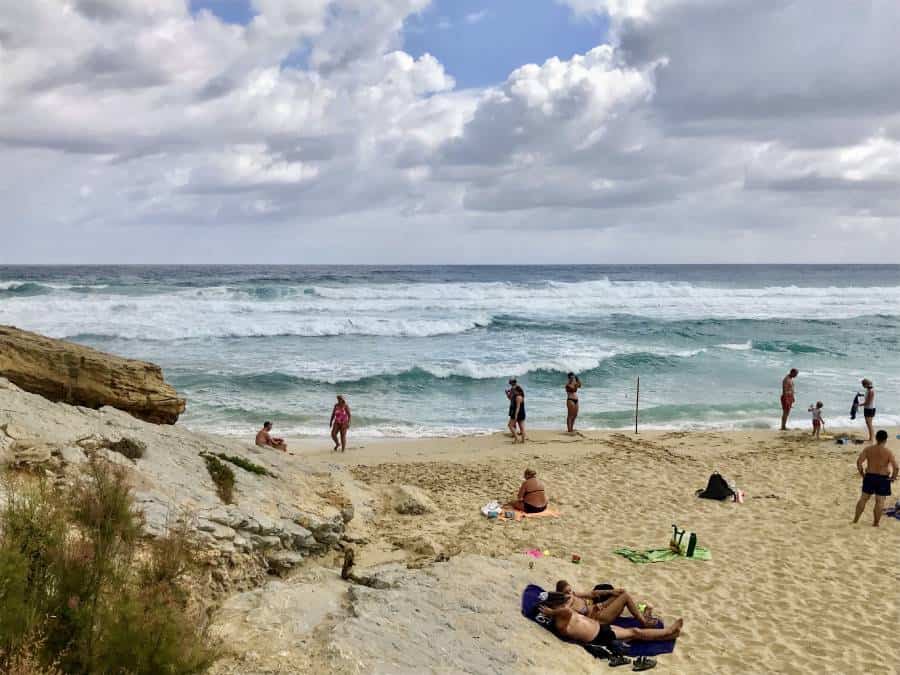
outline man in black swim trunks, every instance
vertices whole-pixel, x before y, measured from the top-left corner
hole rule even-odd
[[[870,497],[875,494],[875,502],[873,514],[874,518],[873,525],[878,528],[884,506],[885,498],[891,494],[891,482],[896,481],[900,470],[896,459],[891,451],[886,446],[888,435],[885,430],[879,430],[876,435],[876,444],[867,447],[862,451],[857,460],[857,467],[860,475],[863,479],[862,486],[862,493],[857,503],[853,523],[857,522],[864,511]]]
[[[560,636],[585,645],[608,645],[615,640],[628,640],[651,641],[675,639],[679,635],[684,621],[680,618],[670,626],[663,628],[628,628],[607,624],[603,624],[592,618],[583,615],[568,606],[570,597],[563,593],[549,592],[546,599],[539,608],[540,612],[553,620],[556,631]]]
[[[876,414],[875,401],[875,390],[873,384],[869,379],[866,378],[861,381],[861,384],[866,390],[865,398],[863,404],[864,420],[867,428],[868,436],[866,441],[872,443],[874,438],[874,419]]]

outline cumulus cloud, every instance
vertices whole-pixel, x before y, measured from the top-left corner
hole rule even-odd
[[[32,0],[0,6],[0,192],[5,206],[0,228],[8,243],[1,262],[168,259],[173,235],[188,244],[217,238],[216,258],[239,261],[261,228],[282,238],[275,255],[285,262],[356,259],[362,261],[503,261],[510,229],[521,234],[525,260],[569,259],[572,236],[584,260],[732,259],[793,257],[790,248],[812,225],[837,256],[881,260],[898,240],[900,161],[900,49],[893,37],[900,5],[888,0],[857,4],[816,0],[563,0],[577,20],[609,19],[610,38],[585,53],[522,65],[494,87],[458,90],[453,75],[429,53],[416,58],[403,51],[403,23],[428,7],[428,0],[251,0],[252,18],[246,26],[226,23],[208,10],[191,13],[185,0]],[[353,234],[337,252],[332,228]],[[484,19],[484,10],[464,17],[470,25]],[[882,244],[847,235],[862,230]]]

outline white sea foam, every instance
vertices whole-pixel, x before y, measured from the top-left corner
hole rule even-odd
[[[747,351],[752,349],[753,347],[752,341],[748,340],[748,341],[741,343],[726,343],[717,345],[717,347],[733,351]]]
[[[162,340],[240,336],[322,336],[355,335],[423,337],[461,333],[489,325],[500,318],[519,317],[524,321],[560,323],[589,321],[623,313],[660,320],[745,319],[844,319],[872,315],[897,315],[900,307],[900,286],[823,288],[799,287],[732,288],[695,285],[678,282],[614,282],[600,280],[573,283],[551,282],[528,284],[505,283],[381,284],[318,286],[272,286],[273,291],[214,287],[171,290],[158,294],[124,296],[104,291],[103,285],[91,285],[92,293],[85,295],[62,290],[47,294],[0,299],[0,320],[60,337],[88,334]],[[726,343],[721,348],[737,350],[749,348],[744,344]],[[0,288],[15,289],[23,282],[3,281]],[[54,284],[60,289],[74,289],[78,284]]]

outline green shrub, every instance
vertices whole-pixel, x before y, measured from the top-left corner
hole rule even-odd
[[[217,492],[221,500],[227,504],[231,504],[233,500],[233,492],[235,480],[233,471],[219,460],[216,456],[208,454],[202,454],[207,466],[208,471],[216,487]]]
[[[241,468],[244,470],[258,475],[276,477],[276,476],[263,466],[254,463],[249,460],[239,456],[229,455],[222,453],[216,453],[215,456]]]
[[[184,531],[176,531],[141,548],[140,524],[123,471],[100,458],[91,459],[84,479],[71,488],[55,490],[43,482],[9,482],[6,502],[0,509],[0,672],[69,673],[80,675],[90,673],[183,674],[203,672],[213,660],[213,654],[190,606],[180,580],[187,569],[188,545]]]

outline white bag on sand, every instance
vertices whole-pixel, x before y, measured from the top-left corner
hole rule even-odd
[[[497,501],[492,501],[482,507],[481,511],[484,516],[490,518],[497,518],[501,511],[501,504]]]

